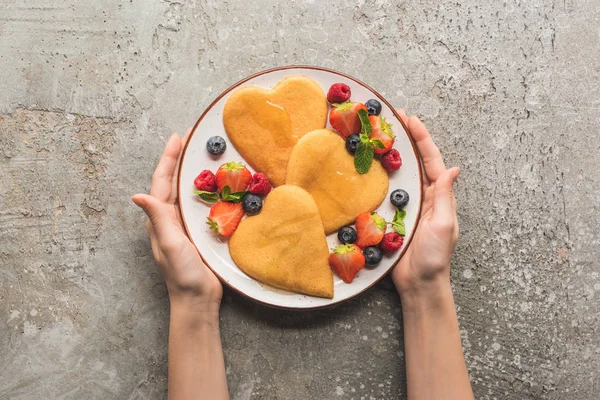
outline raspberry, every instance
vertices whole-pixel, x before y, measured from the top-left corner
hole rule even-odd
[[[271,186],[267,177],[264,173],[258,172],[253,175],[249,188],[250,193],[256,194],[261,196],[265,196],[271,191]]]
[[[391,253],[395,252],[400,249],[405,239],[396,232],[390,232],[385,234],[382,240],[379,244],[381,250],[386,253]]]
[[[351,91],[349,86],[345,84],[341,83],[334,83],[330,88],[327,95],[327,100],[332,104],[339,104],[345,102],[349,100],[351,96]]]
[[[194,185],[200,190],[210,192],[216,192],[217,188],[215,175],[209,170],[204,170],[196,177],[194,181]]]
[[[402,160],[399,153],[397,149],[392,149],[382,156],[381,162],[383,167],[389,172],[398,170],[402,165]]]

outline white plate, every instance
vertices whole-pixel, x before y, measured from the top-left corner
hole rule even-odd
[[[286,66],[260,72],[237,83],[218,96],[198,120],[182,156],[178,178],[178,197],[185,229],[206,263],[222,282],[238,292],[256,301],[271,306],[293,309],[307,309],[325,307],[345,301],[361,293],[372,286],[390,271],[404,253],[411,240],[420,215],[422,192],[422,172],[416,148],[395,111],[376,91],[354,78],[335,71],[313,66]],[[352,89],[352,100],[364,102],[371,98],[378,98],[382,104],[382,116],[386,117],[396,135],[394,147],[400,152],[403,162],[401,169],[390,175],[390,192],[401,187],[409,193],[410,200],[406,208],[407,215],[405,219],[406,233],[404,244],[400,252],[385,257],[376,268],[364,267],[351,284],[346,284],[334,274],[334,299],[326,299],[297,294],[273,288],[258,282],[240,270],[230,256],[226,239],[219,237],[213,233],[205,222],[210,208],[193,193],[195,177],[203,170],[207,169],[215,172],[222,163],[230,161],[244,161],[228,139],[222,120],[223,106],[234,89],[249,85],[271,88],[286,76],[304,75],[316,81],[326,94],[331,85],[337,82],[346,83]],[[206,139],[214,135],[222,136],[227,142],[227,150],[222,156],[215,158],[207,154]],[[389,202],[389,193],[377,212],[391,222],[395,209]],[[335,233],[327,237],[330,248],[339,244]]]

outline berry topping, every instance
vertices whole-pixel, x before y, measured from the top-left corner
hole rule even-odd
[[[358,115],[358,110],[362,109],[366,110],[366,107],[362,103],[352,102],[346,102],[333,107],[330,112],[329,121],[332,126],[342,137],[346,138],[350,135],[359,133],[361,130],[361,121]]]
[[[393,253],[400,249],[405,239],[396,232],[390,232],[385,234],[382,240],[379,244],[379,248],[385,253]]]
[[[207,192],[217,192],[217,186],[215,176],[210,170],[204,170],[194,179],[194,184],[199,190]]]
[[[339,277],[347,283],[351,283],[353,280],[357,272],[365,266],[365,259],[360,249],[355,244],[343,244],[336,247],[329,256],[329,262]]]
[[[398,208],[402,208],[405,207],[409,200],[409,195],[406,191],[401,189],[398,189],[393,191],[390,195],[390,200],[393,205]]]
[[[360,136],[357,134],[350,134],[346,140],[346,147],[347,151],[351,154],[355,154],[356,151],[359,143],[360,143]]]
[[[257,214],[261,211],[263,203],[262,199],[259,195],[251,193],[247,193],[243,198],[242,203],[244,209],[249,215],[253,215]]]
[[[374,99],[371,99],[364,103],[367,108],[368,112],[369,115],[373,115],[377,116],[380,115],[382,109],[382,105],[381,104],[378,100]]]
[[[344,226],[338,231],[337,236],[340,242],[346,244],[350,243],[351,244],[355,242],[357,238],[357,233],[355,229],[350,226]]]
[[[208,140],[206,144],[207,151],[211,154],[216,156],[220,155],[224,153],[226,149],[226,143],[224,139],[222,137],[218,136],[213,136],[208,139]]]
[[[327,95],[327,99],[329,103],[333,104],[337,104],[345,102],[349,100],[351,96],[351,90],[349,86],[343,83],[334,83],[330,88]]]
[[[252,175],[248,169],[243,164],[234,162],[229,162],[220,166],[216,174],[216,183],[221,192],[228,185],[231,193],[241,192],[246,190],[252,179]]]
[[[362,213],[357,216],[355,226],[356,224],[357,238],[356,245],[362,248],[379,244],[383,237],[386,229],[386,221],[376,213]]]
[[[391,149],[395,139],[395,136],[391,129],[391,125],[387,123],[386,118],[374,115],[370,115],[369,118],[372,128],[371,139],[376,139],[380,140],[384,147],[382,148],[374,147],[375,154],[382,154],[386,153]]]
[[[240,222],[244,214],[244,211],[241,203],[219,202],[211,207],[207,221],[207,224],[215,231],[219,234],[227,237],[233,234]]]
[[[271,189],[271,185],[265,173],[258,172],[253,175],[249,188],[250,193],[256,194],[261,196],[265,196],[269,193]]]
[[[363,251],[363,254],[365,259],[365,263],[370,266],[377,266],[380,262],[383,256],[382,250],[375,246],[368,246],[370,247],[366,247]]]
[[[402,160],[399,153],[397,149],[392,149],[386,153],[382,156],[381,163],[384,168],[389,172],[395,171],[399,169],[402,165]]]

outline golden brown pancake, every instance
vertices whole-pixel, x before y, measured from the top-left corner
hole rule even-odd
[[[299,186],[307,190],[313,197],[319,209],[324,229],[327,234],[336,231],[341,227],[354,221],[358,214],[375,210],[381,204],[387,193],[389,184],[388,175],[378,160],[374,161],[368,173],[360,175],[355,169],[353,156],[348,153],[345,147],[345,141],[338,135],[328,129],[321,129],[306,134],[293,149],[288,165],[286,184]]]
[[[328,110],[326,97],[322,89],[315,81],[303,76],[290,76],[279,82],[271,91],[255,86],[247,86],[234,91],[225,104],[223,112],[223,121],[228,137],[241,155],[255,170],[266,174],[273,185],[278,186],[284,184],[288,160],[292,149],[299,139],[307,132],[325,127]]]
[[[313,199],[304,189],[294,186],[284,185],[274,189],[267,197],[260,214],[248,217],[241,222],[229,241],[229,250],[233,260],[241,270],[258,281],[278,288],[298,293],[327,298],[333,298],[333,275],[328,262],[329,251],[318,209]]]

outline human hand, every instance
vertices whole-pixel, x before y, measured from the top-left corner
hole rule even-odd
[[[456,202],[453,191],[453,185],[461,171],[457,168],[446,169],[441,154],[424,125],[416,116],[408,118],[402,110],[398,110],[420,152],[425,170],[421,218],[411,243],[403,257],[392,273],[394,283],[401,296],[411,296],[423,294],[430,295],[449,290],[450,276],[450,261],[458,237],[459,231],[456,209]]]
[[[146,229],[150,237],[153,254],[155,259],[159,265],[168,289],[171,305],[180,304],[186,307],[191,307],[194,311],[218,313],[220,303],[222,295],[222,286],[218,279],[203,262],[196,248],[186,235],[182,224],[181,215],[177,200],[177,167],[183,146],[189,138],[192,129],[189,129],[182,140],[177,134],[173,134],[167,143],[153,176],[150,194],[135,194],[131,200],[147,214]]]

